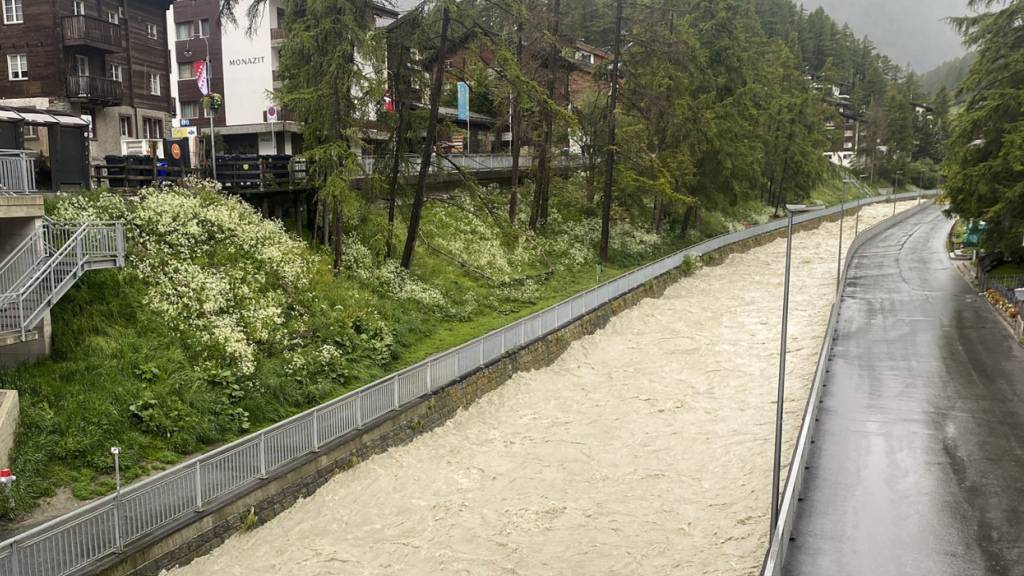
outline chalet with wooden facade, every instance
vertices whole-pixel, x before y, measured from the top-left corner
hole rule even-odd
[[[165,13],[171,4],[170,0],[2,0],[3,18],[0,22],[0,106],[27,107],[71,113],[89,122],[90,158],[99,163],[104,156],[122,154],[122,140],[161,139],[168,135],[173,108],[170,97],[168,39]],[[48,152],[46,138],[40,138],[35,129],[27,128],[24,147],[39,151],[45,159]]]

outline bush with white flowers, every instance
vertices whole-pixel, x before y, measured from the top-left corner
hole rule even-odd
[[[147,289],[143,301],[194,346],[202,361],[213,370],[231,369],[244,376],[254,373],[259,349],[283,343],[287,321],[301,321],[301,310],[289,304],[309,287],[312,261],[303,245],[284,231],[279,223],[267,220],[241,200],[221,195],[216,184],[206,181],[187,181],[184,185],[142,189],[134,199],[108,194],[60,197],[49,212],[56,221],[124,219],[129,249],[129,270],[141,276]]]

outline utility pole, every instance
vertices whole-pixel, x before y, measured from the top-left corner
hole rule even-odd
[[[623,0],[617,0],[616,9],[615,34],[609,105],[609,128],[606,173],[602,205],[601,238],[599,252],[599,259],[602,264],[606,264],[608,260],[610,233],[610,219],[615,161],[616,135],[616,120],[615,116],[617,104],[619,72],[621,57],[621,39],[623,8]]]

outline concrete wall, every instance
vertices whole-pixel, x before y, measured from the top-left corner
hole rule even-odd
[[[9,452],[13,446],[18,422],[19,410],[19,399],[18,392],[14,390],[0,390],[0,468],[8,468],[10,463]]]

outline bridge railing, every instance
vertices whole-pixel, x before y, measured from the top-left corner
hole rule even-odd
[[[384,416],[460,380],[504,356],[562,328],[607,303],[683,264],[687,258],[700,256],[723,247],[785,228],[785,220],[778,220],[716,237],[679,251],[610,280],[545,309],[409,367],[203,455],[180,464],[33,529],[0,543],[0,572],[14,576],[61,576],[81,571],[143,537],[172,532],[193,518],[195,522],[210,504],[232,498],[257,485],[281,469],[302,461],[332,442],[366,427]],[[839,214],[839,205],[795,217],[797,224]],[[893,199],[889,197],[872,197],[845,204],[847,209]],[[903,194],[895,199],[913,199],[915,194]]]
[[[0,149],[0,195],[11,195],[36,193],[34,160],[34,153],[26,150],[14,150]]]
[[[307,174],[307,163],[300,158],[283,159],[279,157],[266,156],[241,159],[232,157],[217,158],[217,179],[226,190],[285,190],[303,187]],[[210,177],[212,173],[206,168],[183,169],[177,166],[161,166],[154,158],[146,164],[97,164],[93,166],[93,180],[99,185],[105,182],[112,188],[139,188],[162,182],[178,182],[190,175]],[[511,170],[513,157],[503,154],[453,154],[441,156],[435,154],[432,157],[429,174],[444,174],[457,172],[478,173]],[[357,179],[374,173],[375,168],[382,162],[390,163],[392,158],[364,156],[359,159],[359,167],[352,176]],[[406,177],[419,172],[420,155],[409,154],[402,157],[400,173]],[[554,167],[583,166],[579,157],[559,155],[552,157]],[[525,172],[531,168],[533,157],[522,155],[519,164]]]

